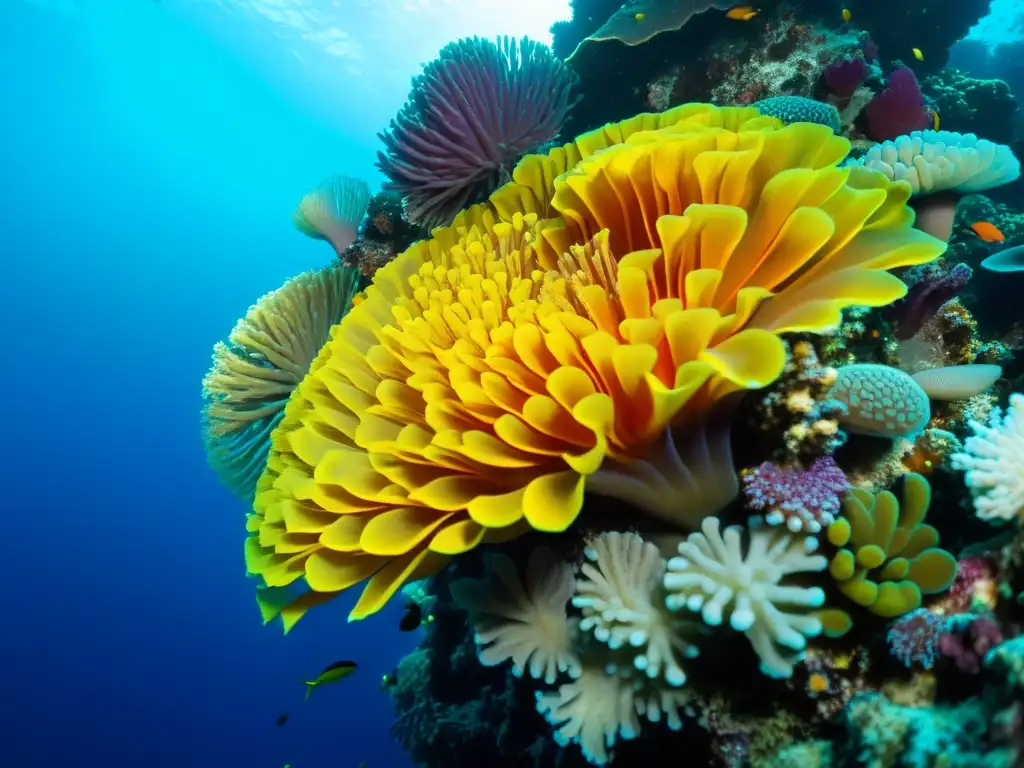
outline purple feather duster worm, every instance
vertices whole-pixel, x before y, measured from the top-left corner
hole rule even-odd
[[[403,196],[408,220],[429,228],[449,224],[457,213],[469,205],[482,200],[507,179],[519,158],[556,138],[573,103],[571,93],[577,77],[546,46],[524,37],[520,42],[506,37],[494,42],[473,37],[450,44],[414,80],[410,99],[380,137],[387,151],[378,153],[377,166],[389,181],[384,185]]]
[[[868,137],[875,141],[883,141],[930,127],[931,123],[931,113],[925,104],[921,90],[913,70],[907,67],[899,67],[889,74],[887,87],[873,98],[866,108],[868,131]]]

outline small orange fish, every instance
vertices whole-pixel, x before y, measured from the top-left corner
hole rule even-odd
[[[748,21],[754,18],[761,10],[748,5],[740,5],[730,8],[725,14],[728,18],[736,20]]]
[[[989,222],[985,221],[979,221],[970,225],[972,230],[985,242],[1003,242],[1005,238],[1002,232],[996,226]]]
[[[844,22],[849,22],[852,18],[852,14],[850,10],[845,7],[842,11],[842,18]]]

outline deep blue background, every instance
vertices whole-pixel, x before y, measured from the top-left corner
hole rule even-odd
[[[221,489],[205,464],[198,431],[201,378],[210,361],[210,348],[255,299],[298,271],[327,262],[330,250],[294,232],[288,214],[306,187],[328,172],[343,170],[354,145],[337,125],[319,124],[198,31],[184,25],[81,31],[20,3],[0,2],[0,320],[4,371],[0,383],[4,420],[0,466],[6,578],[0,622],[0,766],[173,768],[327,768],[407,766],[388,734],[390,703],[377,681],[416,640],[397,631],[397,605],[366,622],[346,624],[347,600],[314,611],[286,638],[277,625],[262,627],[242,558],[244,506]],[[303,702],[299,679],[342,657],[362,663],[356,676]],[[274,719],[287,708],[292,720],[280,729]]]

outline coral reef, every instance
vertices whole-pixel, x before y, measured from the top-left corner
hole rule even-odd
[[[826,126],[832,129],[834,133],[839,133],[842,127],[840,115],[837,109],[834,105],[807,98],[795,96],[777,96],[755,102],[753,106],[763,114],[778,118],[785,123],[800,122],[808,122]]]
[[[286,587],[303,577],[310,590],[296,597],[294,606],[309,606],[363,582],[352,619],[376,613],[405,581],[423,577],[482,543],[508,540],[530,529],[553,533],[567,530],[580,514],[585,490],[628,503],[669,524],[686,525],[724,507],[732,467],[699,451],[697,483],[676,433],[702,434],[692,426],[728,395],[769,385],[785,368],[784,331],[825,331],[838,325],[844,305],[884,305],[903,295],[904,284],[884,270],[931,261],[943,244],[909,226],[905,186],[877,196],[890,182],[866,168],[836,169],[849,144],[824,127],[802,122],[786,127],[752,110],[689,105],[657,116],[640,116],[522,162],[508,185],[378,271],[364,298],[346,316],[289,402],[257,493],[245,551],[248,569],[269,587]],[[675,204],[662,208],[655,193],[637,193],[655,181],[649,168],[672,169]],[[763,260],[764,225],[788,219],[793,235],[771,242],[771,259]],[[300,497],[304,502],[301,532],[278,511]],[[828,216],[849,206],[865,206],[857,219]],[[572,181],[551,179],[577,156]],[[710,172],[734,181],[714,188],[701,181]],[[648,141],[614,143],[645,127]],[[849,254],[837,272],[827,266],[832,254]],[[721,245],[698,257],[700,243],[709,237]],[[628,344],[618,330],[623,322],[636,329]],[[822,179],[818,192],[803,191],[809,178]],[[782,158],[801,174],[780,174]],[[621,205],[632,195],[636,214]],[[536,210],[558,213],[542,221]]]
[[[743,472],[744,493],[748,507],[764,514],[766,522],[773,525],[783,524],[794,533],[804,530],[815,534],[833,522],[840,508],[840,500],[849,486],[846,476],[830,456],[815,460],[807,469],[795,468],[781,468],[766,461],[757,467]]]
[[[829,572],[835,580],[840,592],[852,602],[878,616],[894,618],[919,608],[924,595],[942,593],[950,587],[956,575],[956,560],[945,550],[938,548],[939,536],[935,528],[924,522],[931,502],[931,490],[928,482],[922,475],[910,474],[903,479],[902,502],[890,490],[875,494],[855,487],[844,499],[841,517],[829,525],[826,538],[837,549],[829,563]],[[846,633],[853,622],[845,609],[833,608],[821,613],[826,632],[835,637]]]
[[[984,520],[1007,520],[1020,517],[1024,511],[1024,395],[1013,393],[1006,411],[994,409],[987,424],[972,420],[969,425],[974,434],[964,442],[964,452],[955,454],[952,458],[953,468],[965,471],[965,482],[973,495],[976,514]]]
[[[956,69],[944,69],[924,79],[922,86],[923,93],[941,117],[942,126],[945,130],[962,133],[974,133],[994,142],[1008,144],[1013,142],[1015,117],[1018,109],[1018,100],[1006,82],[998,79],[979,79]]]
[[[356,239],[358,228],[364,217],[370,197],[370,191],[366,181],[338,175],[325,180],[302,198],[293,215],[293,222],[298,229],[308,236],[329,242],[337,254],[341,255]]]
[[[838,421],[846,410],[846,406],[831,397],[837,376],[836,369],[822,364],[811,341],[799,341],[789,346],[786,365],[778,380],[765,390],[762,396],[754,403],[745,419],[773,459],[785,465],[796,464],[832,454],[847,438],[839,428]]]
[[[554,53],[534,42],[458,40],[423,68],[403,109],[381,137],[384,192],[339,176],[304,197],[293,219],[302,232],[329,242],[341,261],[292,281],[253,308],[218,351],[205,385],[204,429],[211,462],[226,483],[252,502],[244,551],[261,615],[291,629],[309,609],[355,590],[350,620],[368,619],[397,594],[422,612],[418,647],[381,681],[396,705],[393,735],[421,768],[707,765],[711,768],[790,766],[1019,766],[1024,760],[1024,425],[1024,329],[1015,295],[1017,246],[1024,246],[1024,207],[1017,149],[1024,149],[1014,95],[1024,78],[987,50],[957,45],[985,67],[942,68],[945,52],[985,10],[988,0],[922,0],[842,8],[774,0],[746,9],[715,0],[571,0],[572,20],[554,26]]]
[[[341,259],[359,270],[363,276],[370,279],[377,270],[427,234],[423,228],[408,221],[403,210],[402,198],[398,193],[385,190],[371,197],[366,212],[355,241],[342,252]]]
[[[761,100],[779,97],[801,97],[810,101],[819,91],[822,78],[828,73],[835,79],[835,65],[839,62],[863,59],[867,39],[862,33],[837,31],[797,16],[794,12],[783,10],[759,27],[761,34],[754,40],[724,40],[713,49],[707,64],[713,85],[710,92],[711,101],[720,104],[750,104]],[[826,122],[814,120],[830,126],[835,117],[829,115]],[[830,105],[822,104],[818,109],[824,112]],[[835,94],[849,97],[851,94]]]

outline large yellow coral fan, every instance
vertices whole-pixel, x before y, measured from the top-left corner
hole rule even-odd
[[[702,120],[605,132],[607,147],[553,180],[549,212],[536,210],[548,190],[542,178],[524,201],[525,212],[496,207],[465,217],[408,250],[376,274],[372,287],[339,326],[288,406],[250,519],[249,569],[274,587],[305,577],[315,600],[369,579],[352,617],[361,618],[379,609],[403,581],[421,576],[484,540],[518,535],[522,530],[563,531],[577,517],[590,479],[599,490],[683,525],[693,478],[679,459],[673,435],[730,392],[766,386],[779,375],[785,359],[779,331],[831,328],[842,306],[883,304],[903,295],[904,286],[884,269],[931,260],[944,245],[911,228],[907,188],[866,169],[838,169],[848,145],[819,126],[798,124],[783,128],[759,118],[750,131],[737,114],[701,108]],[[613,465],[614,483],[602,474]]]
[[[581,135],[571,142],[551,150],[546,154],[526,155],[517,165],[513,172],[511,181],[500,188],[486,202],[470,208],[455,219],[448,231],[455,232],[490,215],[508,218],[518,212],[535,212],[544,218],[555,214],[551,204],[554,193],[555,180],[572,169],[582,160],[610,147],[625,143],[631,136],[652,131],[666,131],[690,133],[714,129],[734,131],[776,130],[784,125],[778,119],[763,115],[754,107],[721,107],[700,103],[688,103],[657,113],[642,113],[617,123],[611,123]],[[443,229],[434,234],[443,237]]]

